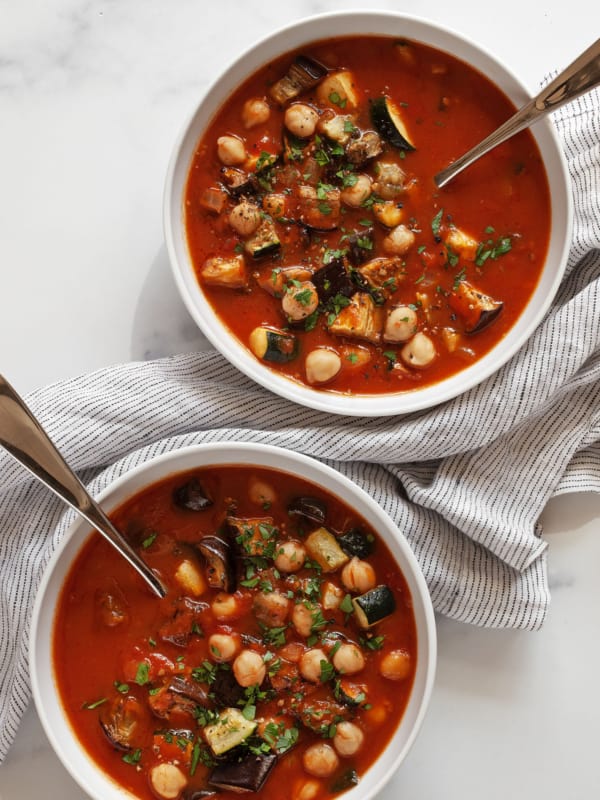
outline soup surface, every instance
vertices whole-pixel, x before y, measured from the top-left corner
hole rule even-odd
[[[355,785],[380,754],[402,718],[414,680],[417,642],[410,593],[386,545],[354,510],[320,488],[287,473],[247,466],[220,466],[174,475],[134,496],[111,516],[169,588],[167,598],[156,600],[139,577],[99,535],[91,538],[71,568],[60,598],[54,628],[54,668],[61,699],[74,731],[90,755],[113,779],[140,798],[197,800],[215,794],[229,800],[243,790],[266,800],[288,796],[295,800],[328,799]]]
[[[537,284],[547,251],[550,213],[549,191],[540,155],[530,132],[523,132],[487,155],[442,191],[435,187],[433,175],[488,134],[515,111],[511,103],[487,78],[456,58],[416,42],[372,36],[321,41],[269,63],[248,79],[222,106],[199,143],[189,174],[185,198],[185,220],[190,254],[203,292],[222,322],[259,360],[293,380],[330,391],[363,394],[412,390],[448,378],[488,352],[516,322]]]

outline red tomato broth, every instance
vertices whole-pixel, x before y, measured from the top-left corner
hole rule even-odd
[[[374,552],[368,559],[376,571],[377,582],[389,585],[396,599],[396,611],[372,629],[377,636],[385,636],[382,650],[366,651],[367,664],[355,679],[367,687],[367,698],[373,709],[360,711],[356,718],[365,734],[365,744],[356,756],[340,759],[340,766],[333,778],[315,779],[304,772],[300,758],[307,744],[323,739],[297,723],[301,731],[298,744],[281,757],[258,795],[263,800],[275,800],[281,796],[280,781],[285,781],[293,798],[299,784],[317,779],[321,787],[315,798],[332,797],[331,782],[352,767],[361,777],[381,753],[400,722],[409,698],[416,666],[417,636],[409,590],[386,545],[354,510],[317,486],[289,474],[263,468],[222,466],[194,470],[214,501],[214,506],[197,514],[175,507],[172,498],[173,491],[193,473],[179,473],[147,488],[118,508],[111,517],[142,551],[148,564],[159,573],[169,589],[167,598],[157,601],[142,581],[99,535],[93,535],[76,559],[65,581],[56,613],[53,640],[54,669],[59,693],[71,726],[88,754],[118,783],[143,800],[154,798],[145,771],[160,760],[152,748],[154,731],[170,728],[192,728],[200,736],[189,716],[177,715],[167,721],[146,713],[137,732],[135,746],[142,750],[138,765],[123,762],[123,754],[112,747],[98,723],[104,703],[93,710],[85,707],[107,697],[107,703],[124,696],[147,702],[150,686],[159,686],[168,674],[189,676],[191,669],[211,658],[206,640],[214,632],[237,630],[260,635],[252,610],[249,590],[237,588],[241,611],[238,619],[230,624],[217,621],[208,609],[201,618],[202,637],[191,636],[185,650],[160,637],[161,626],[172,618],[176,594],[185,594],[173,578],[181,547],[219,529],[234,497],[237,517],[271,515],[282,534],[297,536],[297,525],[286,511],[289,501],[302,494],[320,498],[327,504],[327,529],[340,532],[358,526],[377,537]],[[203,788],[210,770],[199,763],[193,777],[188,776],[190,752],[161,740],[162,760],[176,759],[189,779],[188,790]],[[407,651],[412,661],[407,679],[389,681],[377,671],[382,657],[395,648]],[[99,599],[101,592],[119,596],[126,609],[127,620],[110,628],[104,623]],[[264,512],[248,499],[249,480],[257,478],[277,487],[277,500]],[[148,664],[148,684],[137,685],[136,678],[141,661]],[[343,614],[339,611],[326,613],[343,632]],[[277,696],[260,709],[266,714],[276,711]],[[348,635],[358,642],[359,630],[351,620]],[[325,695],[325,687],[317,685],[310,702]],[[287,642],[301,639],[290,624]],[[210,589],[196,600],[210,600],[217,592]],[[158,535],[146,549],[139,543],[148,542],[149,531]],[[217,796],[230,800],[238,795],[225,791]],[[124,694],[118,693],[117,683],[129,686]],[[319,526],[304,522],[307,531]],[[298,575],[315,574],[303,569]]]
[[[392,369],[392,362],[383,352],[399,353],[401,348],[383,341],[378,344],[331,335],[326,329],[322,317],[313,331],[299,331],[300,353],[292,362],[267,365],[297,382],[307,383],[303,358],[316,346],[335,348],[342,356],[342,369],[324,390],[357,394],[405,391],[440,382],[483,356],[502,339],[518,319],[538,283],[548,247],[550,218],[550,198],[546,175],[537,145],[528,131],[519,134],[483,158],[441,192],[434,186],[433,175],[484,137],[515,111],[509,99],[482,74],[450,55],[410,41],[413,63],[401,62],[391,37],[370,36],[341,38],[309,45],[279,58],[256,72],[222,106],[203,136],[190,169],[185,198],[185,210],[188,245],[202,291],[224,324],[246,347],[253,328],[263,325],[280,329],[287,324],[279,301],[260,288],[252,277],[246,291],[210,286],[200,280],[200,270],[208,257],[232,255],[242,240],[227,222],[226,213],[216,218],[198,205],[204,189],[219,185],[221,164],[216,155],[216,139],[226,133],[244,138],[249,155],[280,152],[284,110],[272,101],[269,121],[247,131],[242,124],[240,111],[247,97],[266,97],[270,85],[283,76],[297,52],[307,55],[332,68],[347,68],[355,75],[361,98],[356,124],[363,130],[372,130],[367,100],[385,93],[401,104],[416,149],[403,155],[387,144],[381,159],[399,164],[413,182],[402,198],[406,222],[415,230],[416,242],[405,259],[405,276],[388,303],[414,304],[417,291],[427,294],[434,308],[428,321],[422,307],[418,309],[418,330],[435,333],[445,324],[461,332],[461,346],[449,353],[435,336],[438,357],[424,369]],[[341,230],[313,235],[312,244],[304,244],[297,225],[278,226],[284,257],[264,259],[255,263],[246,257],[250,272],[264,277],[274,268],[301,264],[317,270],[322,264],[323,250],[340,248]],[[444,246],[434,238],[431,222],[443,208],[443,225],[455,224],[489,249],[488,241],[510,236],[511,250],[478,266],[462,258],[451,267]],[[482,292],[504,303],[502,313],[487,327],[477,333],[465,334],[445,299],[462,276]],[[366,210],[344,207],[341,224],[348,234],[361,229],[359,221],[371,215]],[[352,364],[342,345],[369,349],[373,355],[368,365]],[[380,242],[387,232],[375,222],[375,256],[381,255]],[[315,105],[313,89],[292,100]],[[357,171],[373,174],[369,165]]]

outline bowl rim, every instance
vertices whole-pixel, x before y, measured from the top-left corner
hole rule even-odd
[[[467,36],[439,22],[415,15],[392,11],[356,9],[330,12],[301,18],[281,27],[251,45],[232,61],[200,95],[192,112],[182,127],[172,151],[166,175],[163,196],[163,228],[170,265],[179,293],[190,315],[212,345],[239,371],[271,392],[310,409],[343,415],[373,417],[403,414],[430,408],[452,399],[478,385],[496,372],[526,343],[549,309],[565,271],[572,238],[573,205],[569,174],[560,141],[549,119],[541,120],[531,131],[543,158],[551,195],[551,220],[548,251],[539,281],[522,313],[500,341],[480,359],[451,376],[427,387],[386,394],[344,394],[313,388],[282,375],[257,360],[218,317],[206,299],[193,271],[186,238],[182,195],[175,191],[176,176],[181,168],[182,150],[197,117],[219,92],[219,86],[238,71],[262,49],[278,43],[278,53],[301,46],[302,42],[296,40],[299,31],[303,33],[302,41],[307,43],[322,38],[327,34],[319,35],[319,27],[342,20],[364,21],[367,26],[379,24],[379,32],[384,31],[383,23],[402,23],[412,28],[405,37],[416,39],[414,29],[425,31],[434,39],[440,38],[460,47],[460,60],[467,61],[476,55],[478,64],[475,68],[483,73],[482,62],[494,67],[495,75],[491,79],[517,106],[531,97],[528,90],[519,78],[499,59]],[[544,277],[548,275],[548,263],[554,232],[559,226],[553,258],[555,273],[544,291],[539,290]],[[183,234],[184,264],[179,261],[178,234]],[[223,101],[222,96],[207,116],[209,121],[214,117]],[[208,123],[205,119],[195,140],[197,145]],[[255,63],[252,68],[246,68],[238,83],[247,75],[259,68]],[[187,176],[192,161],[188,158],[183,170]],[[286,39],[295,36],[293,43],[285,45]],[[445,48],[422,39],[433,47]],[[504,85],[507,80],[511,85],[510,90]]]
[[[391,518],[367,492],[334,468],[312,457],[276,446],[249,442],[228,441],[190,445],[155,456],[125,472],[99,492],[96,499],[110,511],[119,506],[144,488],[177,473],[218,464],[239,464],[264,466],[299,475],[303,479],[315,483],[319,477],[328,492],[339,493],[344,502],[354,501],[372,525],[375,519],[385,532],[380,534],[394,555],[410,589],[417,627],[418,663],[410,698],[399,726],[366,774],[375,773],[377,765],[388,752],[410,707],[413,720],[402,745],[391,757],[391,763],[380,768],[382,773],[366,793],[362,792],[363,782],[343,795],[350,800],[366,800],[375,796],[395,773],[413,745],[426,715],[434,685],[437,662],[437,641],[435,616],[428,588],[419,564],[408,542]],[[56,755],[79,786],[95,800],[106,800],[106,790],[111,789],[110,800],[123,800],[136,797],[104,772],[80,743],[60,702],[52,661],[43,660],[53,690],[48,697],[42,687],[42,673],[38,670],[39,650],[48,651],[51,656],[57,602],[73,562],[93,533],[86,521],[77,517],[69,527],[46,565],[37,591],[30,624],[29,669],[33,698],[41,724]],[[72,740],[86,767],[80,772],[70,761],[62,741],[51,722],[52,714],[57,714],[70,732]],[[64,551],[73,547],[65,563],[61,565]],[[49,623],[43,627],[42,614],[48,615]],[[420,695],[412,701],[418,681]],[[85,534],[77,545],[74,541],[83,530]],[[47,606],[47,593],[52,601],[52,609]],[[282,462],[282,466],[273,467],[272,462]],[[56,587],[51,587],[52,580],[59,581]],[[99,780],[104,786],[96,787]]]

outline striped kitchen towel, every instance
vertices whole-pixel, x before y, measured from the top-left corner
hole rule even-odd
[[[190,444],[234,440],[274,444],[323,459],[360,485],[377,500],[407,537],[423,569],[436,610],[461,621],[486,626],[536,629],[542,624],[549,604],[546,547],[537,519],[551,495],[580,490],[600,490],[600,95],[595,91],[555,115],[572,175],[576,215],[573,244],[565,279],[547,317],[521,351],[495,375],[462,396],[433,409],[401,417],[374,419],[335,417],[301,408],[256,386],[213,351],[114,367],[34,392],[26,400],[66,458],[94,494],[134,466],[158,454]],[[0,456],[0,614],[2,638],[0,656],[0,760],[5,756],[30,697],[27,662],[30,613],[42,570],[73,518],[47,490],[38,484],[4,452]]]

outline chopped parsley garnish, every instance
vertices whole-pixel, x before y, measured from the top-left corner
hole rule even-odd
[[[354,365],[358,362],[358,356],[356,353],[352,352],[348,354],[347,354],[346,358],[350,363]]]
[[[459,261],[459,255],[454,252],[450,246],[446,245],[447,261],[448,264],[453,267],[457,265]]]
[[[129,685],[126,683],[121,683],[118,681],[114,681],[114,685],[116,689],[119,693],[124,694],[128,692],[129,690]]]
[[[158,535],[158,533],[154,531],[146,538],[142,541],[142,548],[145,549],[149,548],[154,542],[156,539]]]
[[[204,660],[201,665],[192,669],[192,677],[198,682],[211,684],[214,683],[219,666],[212,664],[209,660]]]
[[[324,250],[323,259],[323,264],[325,265],[329,263],[333,260],[338,258],[342,258],[348,251],[344,249],[332,249],[328,248]],[[330,286],[324,286],[326,291]],[[328,281],[325,283],[329,283]]]
[[[107,698],[105,697],[98,700],[84,703],[82,706],[83,709],[92,710],[102,705],[107,702]]]
[[[344,109],[347,103],[347,98],[342,98],[338,92],[334,91],[329,94],[329,99],[333,104],[337,106],[341,109]]]
[[[375,651],[380,650],[383,646],[385,638],[382,634],[378,636],[366,637],[360,637],[360,643],[361,647]]]
[[[276,627],[270,627],[260,624],[262,638],[264,643],[267,645],[271,645],[276,648],[284,646],[286,642],[286,638],[285,634],[288,626],[287,625]]]
[[[149,667],[148,663],[144,662],[140,662],[137,667],[135,681],[138,685],[142,686],[149,682]]]
[[[328,660],[322,659],[320,662],[320,682],[325,683],[332,679],[335,675],[335,670],[333,666]]]
[[[355,126],[351,120],[348,119],[344,121],[344,132],[347,133],[351,133],[355,130]]]
[[[352,598],[350,594],[346,594],[343,599],[341,603],[339,608],[343,613],[348,614],[352,613],[353,609]],[[389,357],[390,354],[386,352],[383,354]],[[395,354],[391,352],[391,355],[395,358]]]
[[[453,285],[453,289],[455,292],[458,288],[461,282],[465,281],[466,277],[466,272],[464,268],[457,274],[454,279]]]
[[[391,366],[392,365],[396,362],[397,358],[397,354],[393,351],[384,351],[383,354],[389,361]]]
[[[131,753],[127,753],[122,756],[122,760],[126,763],[132,765],[136,765],[140,762],[142,754],[142,749],[138,748]]]
[[[507,253],[512,249],[512,242],[510,237],[501,237],[494,244],[493,240],[489,240],[485,243],[480,243],[477,249],[475,260],[475,262],[478,266],[482,266],[490,257],[493,260],[497,259],[498,257]]]
[[[437,213],[432,220],[431,225],[432,232],[435,238],[439,240],[439,236],[442,219],[443,213],[443,208],[441,208]]]
[[[311,289],[304,289],[294,295],[294,299],[301,305],[306,306],[310,304],[313,298],[313,293]]]
[[[307,316],[304,322],[304,330],[308,332],[315,328],[318,320],[319,312],[320,311],[316,310]]]

